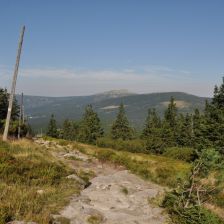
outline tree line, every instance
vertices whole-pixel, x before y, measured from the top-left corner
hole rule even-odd
[[[0,133],[3,133],[6,119],[8,109],[9,99],[9,93],[8,93],[6,88],[0,88]],[[15,97],[13,104],[11,118],[9,130],[9,135],[12,137],[17,137],[18,133],[19,125],[19,120],[20,106]],[[26,136],[29,131],[30,134],[31,130],[31,129],[27,122],[24,122],[24,124],[20,124],[21,132],[21,137]]]
[[[142,132],[140,136],[136,136],[135,130],[131,127],[125,112],[125,105],[121,102],[116,118],[111,127],[109,137],[113,140],[118,140],[129,141],[133,139],[138,139],[145,142],[144,146],[146,150],[155,153],[162,154],[165,148],[178,146],[185,147],[190,147],[198,149],[214,147],[224,152],[224,81],[219,87],[215,85],[213,98],[210,102],[206,101],[204,111],[200,112],[197,108],[192,114],[187,113],[187,114],[178,113],[178,109],[175,102],[175,100],[172,96],[169,103],[164,113],[163,117],[160,117],[154,108],[149,109]],[[62,128],[58,130],[54,115],[52,115],[47,129],[47,135],[53,137],[58,137],[70,140],[75,140],[92,144],[96,144],[97,140],[105,135],[104,131],[101,125],[100,119],[98,115],[93,109],[92,105],[88,105],[85,109],[82,119],[80,122],[73,121],[66,119],[63,124]]]

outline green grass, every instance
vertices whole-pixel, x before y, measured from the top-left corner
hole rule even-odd
[[[117,165],[121,165],[124,166],[131,171],[145,179],[151,180],[154,182],[164,186],[172,187],[176,186],[179,182],[184,180],[189,174],[191,166],[190,164],[185,162],[161,156],[139,153],[133,153],[129,152],[121,151],[105,148],[101,148],[94,146],[80,144],[79,148],[83,146],[85,153],[96,157],[103,163],[108,161],[113,163]]]
[[[218,193],[214,195],[213,201],[215,204],[216,205],[222,208],[224,208],[224,169],[222,169],[220,170],[212,175],[211,174],[210,180],[211,178],[211,181],[215,179],[217,180],[215,184],[216,184],[216,188],[218,191]],[[222,163],[221,166],[223,166]],[[223,213],[224,215],[224,212]]]
[[[83,160],[75,156],[67,156],[66,159],[70,160],[79,161],[83,161]]]
[[[79,170],[78,175],[81,179],[82,179],[88,184],[90,179],[91,179],[96,176],[96,175],[93,170],[92,172],[91,170],[89,171]]]
[[[123,186],[122,185],[121,192],[124,193],[126,195],[128,195],[129,192],[127,188]]]
[[[163,156],[164,156],[178,160],[187,161],[185,162],[190,162],[194,161],[197,157],[196,150],[192,149],[194,148],[186,147],[169,147],[171,148],[166,148],[164,152],[163,151]]]
[[[94,224],[98,224],[102,223],[103,219],[101,215],[93,215],[89,217],[88,217],[87,221],[89,222],[87,223]]]
[[[140,139],[126,140],[118,139],[116,140],[109,138],[104,137],[102,138],[97,139],[96,145],[103,148],[112,148],[118,150],[127,151],[137,153],[141,152],[142,153],[150,153],[147,149],[146,151],[145,142],[145,141]]]
[[[79,186],[72,180],[66,178],[72,171],[63,164],[55,159],[46,149],[37,146],[31,142],[22,140],[14,143],[4,143],[0,141],[0,193],[1,191],[0,200],[0,224],[4,224],[12,220],[17,220],[34,221],[40,224],[50,223],[52,220],[51,214],[55,213],[69,201],[69,196],[75,193],[79,194]]]

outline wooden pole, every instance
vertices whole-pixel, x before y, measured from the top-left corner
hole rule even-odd
[[[18,72],[19,65],[21,53],[23,41],[24,34],[25,30],[25,26],[23,26],[21,32],[18,48],[17,56],[16,59],[16,63],[15,65],[13,78],[11,90],[9,101],[7,116],[6,120],[5,127],[3,135],[3,141],[7,141],[8,137],[9,126],[11,117],[13,102],[15,93],[16,83]]]

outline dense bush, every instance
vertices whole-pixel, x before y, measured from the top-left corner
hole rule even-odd
[[[202,207],[198,206],[193,206],[186,208],[183,207],[178,205],[179,196],[173,192],[167,194],[163,202],[163,206],[166,207],[169,213],[173,223],[178,224],[224,224],[224,221],[222,220],[217,216],[208,210]]]
[[[146,150],[148,153],[157,154],[162,154],[162,153],[164,150],[165,146],[166,146],[164,141],[159,137],[155,136],[152,136],[146,140],[146,147],[145,145]]]
[[[118,150],[122,150],[131,152],[146,153],[147,153],[147,150],[145,148],[145,141],[143,140],[138,139],[132,140],[125,140],[119,139],[115,140],[110,138],[99,138],[96,143],[98,147],[112,148]]]
[[[172,147],[164,149],[163,144],[160,140],[156,141],[152,141],[140,139],[128,140],[124,140],[120,139],[114,140],[113,139],[104,137],[105,138],[99,138],[96,143],[98,147],[110,148],[115,149],[121,151],[127,151],[135,153],[143,153],[150,154],[148,153],[157,154],[161,154],[164,156],[169,157],[173,159],[184,160],[182,161],[190,162],[194,161],[197,157],[197,153],[195,152],[197,151],[192,148],[188,147]]]
[[[165,150],[163,154],[164,156],[169,157],[175,159],[182,160],[187,162],[191,162],[193,161],[197,158],[197,154],[195,150],[193,148],[185,147],[172,147],[165,149]]]

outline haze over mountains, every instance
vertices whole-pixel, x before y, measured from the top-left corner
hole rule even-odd
[[[29,121],[35,131],[40,131],[41,126],[43,129],[47,125],[49,118],[52,113],[54,114],[59,124],[60,124],[66,119],[80,120],[84,111],[85,105],[92,104],[94,108],[99,115],[103,125],[107,131],[116,115],[118,106],[122,102],[124,103],[128,118],[132,126],[139,130],[144,123],[147,113],[148,108],[156,108],[160,115],[162,115],[167,106],[172,95],[174,97],[179,111],[185,113],[191,113],[196,108],[202,111],[204,107],[206,98],[208,100],[210,98],[201,97],[181,92],[168,92],[158,93],[140,94],[132,93],[127,90],[112,90],[110,91],[88,96],[53,97],[31,96],[24,96],[25,113],[28,115]],[[19,101],[19,96],[17,96],[17,97]]]

